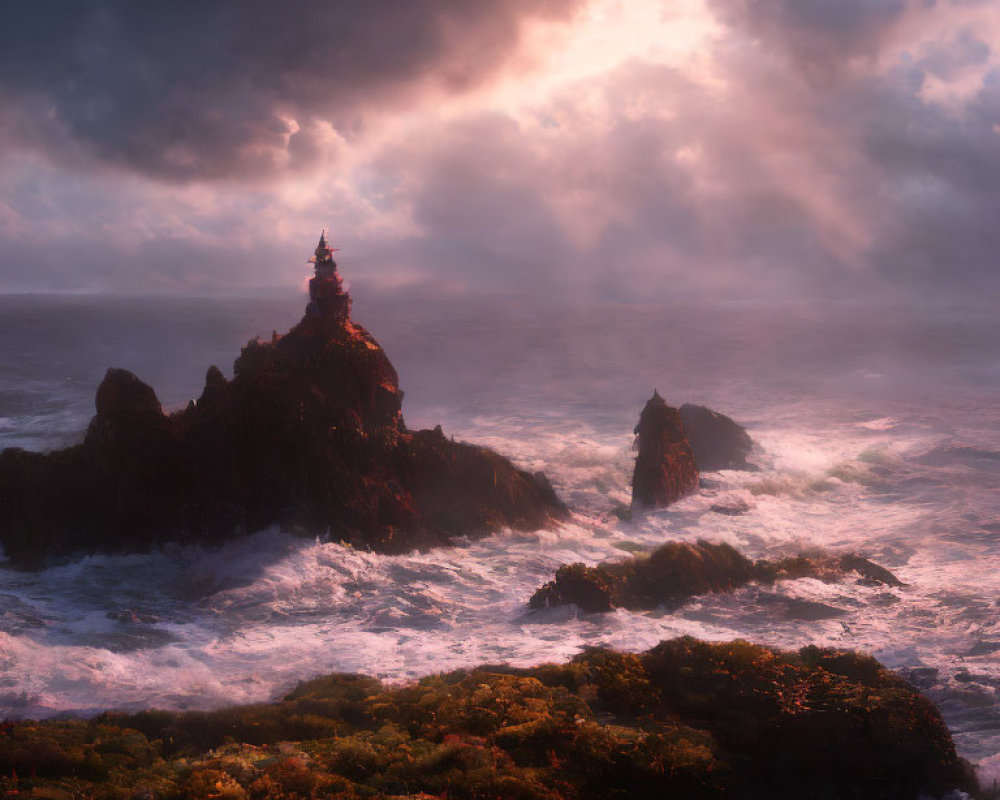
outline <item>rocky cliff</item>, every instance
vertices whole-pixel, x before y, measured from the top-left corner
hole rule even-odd
[[[324,535],[387,553],[447,544],[457,535],[480,536],[504,526],[526,529],[542,527],[566,513],[544,476],[519,471],[506,459],[482,447],[450,440],[439,430],[410,432],[404,424],[396,372],[376,340],[349,316],[350,304],[335,275],[319,287],[328,290],[292,330],[267,342],[249,341],[236,361],[232,381],[212,366],[200,397],[182,411],[165,415],[153,390],[128,371],[109,369],[96,395],[97,412],[81,444],[45,455],[13,448],[0,453],[0,539],[7,557],[20,566],[38,565],[51,558],[84,552],[144,550],[168,541],[211,543],[273,525],[310,535]]]

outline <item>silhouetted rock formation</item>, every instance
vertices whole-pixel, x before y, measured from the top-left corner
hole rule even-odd
[[[776,561],[751,561],[729,545],[699,541],[696,545],[673,542],[627,560],[588,567],[581,563],[563,565],[556,572],[555,579],[537,590],[530,599],[529,606],[535,609],[572,603],[586,613],[600,613],[619,607],[637,610],[653,609],[660,606],[677,607],[693,596],[713,592],[729,592],[752,581],[771,583],[780,580],[810,577],[829,582],[840,581],[853,572],[861,584],[899,586],[903,585],[890,571],[856,554],[838,556],[823,554],[801,555]]]
[[[667,506],[698,486],[698,474],[691,447],[687,440],[678,410],[668,405],[655,390],[652,397],[645,405],[636,428],[638,453],[632,480],[632,506],[636,508],[657,508]]]
[[[396,373],[380,346],[365,329],[349,320],[350,305],[327,249],[312,283],[309,312],[290,332],[269,342],[249,341],[236,361],[231,382],[215,367],[209,368],[202,397],[177,414],[165,415],[152,389],[126,370],[109,370],[97,393],[97,413],[82,444],[46,455],[11,448],[0,454],[0,540],[8,557],[18,565],[37,565],[47,558],[82,552],[143,550],[167,541],[210,543],[277,524],[291,531],[332,537],[387,553],[447,544],[457,535],[479,536],[507,525],[528,530],[544,526],[566,513],[544,476],[527,474],[488,449],[449,440],[439,430],[410,432],[404,425]]]
[[[5,722],[0,733],[0,794],[21,797],[246,799],[440,797],[492,800],[575,800],[689,798],[693,800],[800,798],[905,800],[942,796],[953,790],[978,791],[971,767],[957,756],[952,738],[935,706],[915,689],[868,656],[810,646],[792,654],[740,642],[709,644],[687,637],[664,642],[639,655],[591,647],[569,662],[529,668],[485,667],[426,677],[413,686],[391,687],[359,675],[332,675],[302,683],[278,703],[205,712],[106,714],[91,721]]]
[[[679,410],[684,429],[693,451],[698,470],[703,472],[727,469],[742,470],[753,470],[757,468],[747,460],[754,447],[754,442],[743,427],[730,418],[703,406],[684,403]]]

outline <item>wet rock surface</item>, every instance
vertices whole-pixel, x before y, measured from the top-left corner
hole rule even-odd
[[[667,506],[698,487],[698,471],[695,465],[694,454],[686,436],[679,412],[668,405],[656,390],[653,395],[642,410],[635,432],[638,451],[632,481],[632,507],[636,509],[653,509]]]
[[[747,513],[751,511],[753,507],[744,501],[738,501],[740,502],[722,503],[713,504],[709,507],[711,512],[727,516],[739,516]]]
[[[754,449],[754,442],[744,428],[729,417],[703,406],[685,403],[679,411],[685,432],[693,450],[696,464],[699,471],[713,471],[726,469],[745,470],[756,470],[755,466],[748,460]]]
[[[748,559],[729,545],[700,541],[695,544],[672,542],[661,546],[649,553],[592,567],[579,563],[564,565],[557,570],[554,580],[544,585],[530,598],[529,607],[536,609],[573,603],[586,613],[600,613],[619,607],[637,610],[647,610],[659,607],[676,608],[692,597],[706,593],[731,591],[752,582],[770,584],[780,580],[813,578],[827,582],[841,581],[852,577],[860,583],[898,587],[904,585],[890,571],[856,554],[832,555],[820,553],[806,554],[773,561]]]

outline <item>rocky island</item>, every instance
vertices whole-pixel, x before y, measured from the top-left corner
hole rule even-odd
[[[125,370],[109,369],[96,394],[96,413],[81,444],[46,454],[11,448],[0,453],[0,543],[12,564],[27,568],[79,553],[143,551],[167,542],[213,543],[275,525],[290,531],[330,537],[385,553],[447,544],[459,536],[479,537],[505,526],[528,530],[543,527],[566,513],[544,475],[526,473],[487,448],[450,440],[440,429],[411,431],[404,424],[397,373],[376,340],[351,318],[351,303],[324,235],[316,248],[308,309],[300,323],[284,335],[248,343],[236,361],[232,380],[211,366],[201,396],[177,413],[165,414],[153,389]]]

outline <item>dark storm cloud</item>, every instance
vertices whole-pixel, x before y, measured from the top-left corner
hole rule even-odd
[[[767,47],[780,48],[788,52],[811,73],[823,77],[847,64],[852,58],[877,56],[885,35],[902,17],[913,1],[901,0],[708,0],[719,19],[727,24],[742,29],[763,40]],[[933,0],[915,0],[926,5]]]
[[[1000,271],[996,255],[1000,250],[1000,230],[996,224],[1000,211],[1000,70],[990,71],[982,88],[958,111],[923,102],[917,94],[900,90],[900,85],[922,83],[927,76],[915,66],[905,75],[879,82],[859,110],[868,110],[868,123],[864,129],[863,147],[874,165],[878,163],[883,183],[882,196],[893,213],[882,231],[872,260],[876,268],[894,283],[940,291],[947,294],[993,292],[1000,288]]]
[[[988,61],[992,50],[988,43],[977,37],[976,32],[966,27],[954,35],[941,40],[929,43],[919,55],[918,65],[923,70],[932,75],[943,78],[955,78],[966,68],[983,64]]]
[[[347,276],[384,282],[429,281],[487,291],[526,291],[546,300],[591,296],[654,301],[699,293],[728,297],[861,296],[900,290],[908,298],[985,298],[1000,289],[996,254],[1000,248],[1000,77],[988,4],[955,0],[934,4],[919,0],[709,0],[719,26],[691,58],[662,63],[630,57],[534,91],[531,74],[473,92],[439,114],[435,98],[487,81],[513,49],[520,17],[536,8],[525,0],[492,3],[301,4],[275,11],[262,4],[83,4],[67,0],[50,24],[23,10],[19,35],[0,32],[2,87],[6,143],[124,169],[67,170],[41,160],[7,159],[0,208],[0,278],[7,287],[191,289],[298,282],[317,228],[332,221]],[[272,177],[251,183],[207,182],[202,179],[251,174]],[[402,120],[378,114],[406,103],[415,110]],[[340,146],[350,155],[334,167],[324,161]],[[569,14],[567,1],[543,7],[545,14]],[[317,167],[302,175],[283,168],[312,163]],[[378,137],[365,136],[377,117]],[[290,117],[302,128],[289,136]]]
[[[800,4],[733,4],[721,15],[732,31],[715,54],[717,73],[728,85],[721,97],[677,69],[635,62],[544,108],[541,126],[526,126],[492,114],[445,129],[428,143],[398,148],[384,169],[409,175],[407,199],[424,236],[405,243],[407,257],[427,271],[464,277],[470,284],[531,286],[563,296],[576,292],[635,299],[669,296],[692,289],[724,294],[850,296],[901,292],[921,298],[982,299],[1000,290],[1000,226],[1000,70],[990,68],[989,31],[955,30],[901,45],[891,43],[891,31],[914,6],[885,2],[810,2]],[[965,96],[928,97],[932,80],[959,78],[967,68],[986,70]],[[836,72],[853,56],[864,57],[849,74]],[[804,57],[811,61],[808,69],[795,68]]]
[[[746,32],[756,45],[754,60],[785,62],[804,88],[796,104],[813,118],[816,130],[833,129],[842,141],[831,153],[855,151],[857,168],[843,179],[852,192],[844,199],[865,207],[872,240],[863,260],[867,275],[887,288],[933,297],[992,297],[1000,287],[1000,272],[995,254],[1000,251],[1000,230],[995,223],[1000,213],[1000,70],[990,66],[996,30],[983,15],[978,29],[962,14],[987,9],[989,5],[972,0],[936,3],[931,0],[713,0],[714,13],[735,33]],[[773,84],[772,98],[794,90],[794,80]]]
[[[5,147],[34,147],[59,160],[93,159],[159,178],[179,180],[240,176],[310,163],[324,149],[330,122],[348,139],[357,133],[365,109],[404,102],[406,95],[433,89],[458,93],[479,84],[504,62],[516,40],[522,16],[567,17],[578,0],[489,0],[385,0],[365,3],[352,0],[152,0],[33,0],[0,4],[0,134]]]

